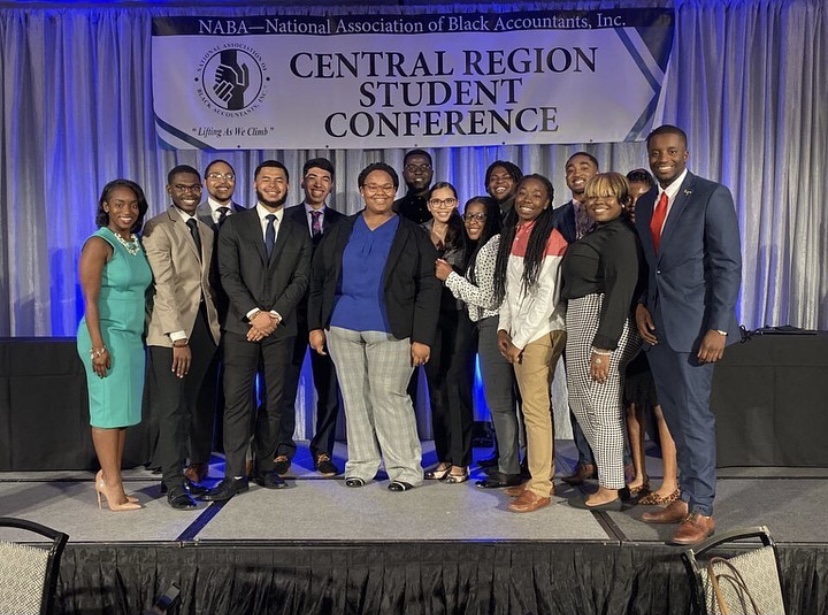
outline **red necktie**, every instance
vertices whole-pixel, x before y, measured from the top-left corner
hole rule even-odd
[[[661,233],[667,213],[668,199],[666,192],[662,192],[658,202],[654,210],[651,221],[650,226],[655,252],[658,253],[659,249]]]

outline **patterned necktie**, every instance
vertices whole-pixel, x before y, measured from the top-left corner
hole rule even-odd
[[[196,219],[190,218],[186,223],[189,228],[195,244],[199,259],[200,261],[202,258],[202,247],[201,240]]]
[[[275,228],[276,214],[270,214],[266,216],[267,224],[265,236],[265,245],[268,258],[271,256],[275,243],[276,233]]]
[[[322,233],[322,226],[321,221],[322,211],[311,211],[312,221],[312,238],[315,239],[319,237]]]
[[[223,207],[218,207],[219,216],[217,222],[218,228],[221,228],[228,215],[230,211],[230,207]]]
[[[659,252],[661,233],[667,213],[668,199],[666,192],[663,191],[655,208],[651,219],[650,226],[655,252]]]

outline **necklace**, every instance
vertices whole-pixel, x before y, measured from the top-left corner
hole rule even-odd
[[[120,234],[113,231],[113,233],[118,241],[126,250],[130,255],[134,256],[138,254],[140,250],[140,246],[138,242],[135,234],[131,234],[130,239],[128,240],[123,239]]]

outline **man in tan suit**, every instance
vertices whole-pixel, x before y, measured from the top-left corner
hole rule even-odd
[[[198,171],[188,166],[177,166],[169,172],[167,189],[173,204],[167,211],[149,220],[144,227],[143,242],[154,277],[153,292],[147,339],[151,366],[150,373],[153,411],[158,415],[159,432],[156,456],[162,471],[162,491],[166,490],[168,502],[174,509],[191,509],[197,505],[191,495],[198,495],[197,487],[184,478],[186,449],[193,413],[198,410],[197,400],[202,381],[219,342],[220,331],[214,291],[210,282],[210,267],[213,254],[214,232],[195,215],[201,195],[201,181]]]

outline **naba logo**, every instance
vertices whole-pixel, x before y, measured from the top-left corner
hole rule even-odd
[[[244,45],[232,45],[228,44],[212,49],[204,56],[199,64],[199,74],[196,80],[200,85],[198,92],[201,99],[210,108],[221,115],[231,117],[247,115],[257,108],[266,95],[267,68],[260,55],[256,50]]]

